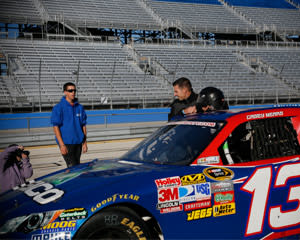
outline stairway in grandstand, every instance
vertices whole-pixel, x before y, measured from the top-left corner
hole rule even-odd
[[[43,103],[52,105],[59,100],[62,94],[62,87],[64,83],[69,81],[78,82],[79,96],[82,102],[96,101],[101,102],[105,99],[108,103],[112,97],[114,104],[122,103],[140,101],[145,94],[147,102],[157,102],[168,99],[170,95],[170,88],[159,78],[154,75],[145,74],[144,72],[136,70],[128,61],[128,53],[118,44],[106,44],[88,43],[84,42],[75,44],[72,42],[54,42],[17,40],[15,43],[8,40],[2,40],[0,45],[3,50],[4,54],[8,56],[12,55],[23,65],[25,69],[21,71],[15,71],[12,76],[16,82],[20,84],[28,103],[35,101],[37,103],[39,96],[39,68],[41,63],[41,79],[42,99]],[[76,74],[79,64],[79,76]]]
[[[66,81],[78,82],[79,98],[82,103],[126,105],[142,103],[166,105],[172,98],[172,82],[182,76],[191,78],[195,91],[207,86],[215,86],[223,89],[230,101],[237,103],[246,102],[254,98],[261,102],[272,101],[276,97],[283,101],[299,101],[300,77],[300,45],[279,45],[287,43],[286,35],[300,34],[300,0],[263,0],[259,1],[243,0],[112,0],[71,0],[67,1],[57,0],[29,0],[19,1],[1,0],[0,5],[0,22],[5,23],[34,24],[47,28],[48,21],[57,22],[70,30],[74,34],[54,33],[46,33],[41,40],[32,38],[0,39],[0,50],[11,69],[11,75],[0,77],[0,105],[11,104],[18,106],[29,106],[41,99],[43,106],[52,106],[62,97],[62,86]],[[128,45],[121,43],[117,38],[109,36],[107,42],[103,36],[89,36],[89,28],[136,31],[155,31],[165,33],[169,28],[185,34],[176,38],[149,40],[150,44],[140,44],[130,40]],[[251,34],[255,36],[268,31],[274,32],[284,40],[284,42],[270,42],[270,46],[264,43],[260,46],[257,42],[245,45],[238,40],[235,46],[219,45],[218,41],[199,39],[198,33],[208,32],[232,35]],[[0,37],[9,34],[0,31]],[[41,97],[39,93],[39,83],[41,83]]]

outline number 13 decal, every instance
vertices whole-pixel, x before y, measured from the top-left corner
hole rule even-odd
[[[265,166],[267,167],[257,168],[253,174],[241,188],[241,190],[245,191],[251,194],[252,198],[245,235],[247,236],[261,233],[263,229],[264,220],[270,189],[271,187],[273,170],[271,166]],[[297,208],[289,211],[282,211],[282,205],[275,206],[271,206],[269,210],[269,214],[268,218],[270,227],[274,229],[278,229],[295,226],[300,223],[300,185],[290,186],[287,202],[291,202],[293,201],[298,202]],[[282,165],[278,170],[274,184],[274,190],[281,187],[285,187],[289,179],[293,178],[300,177],[300,163],[293,163],[291,164]]]

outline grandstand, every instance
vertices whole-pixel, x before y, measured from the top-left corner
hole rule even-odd
[[[250,1],[232,0],[96,0],[69,1],[55,0],[1,0],[0,5],[0,106],[2,111],[49,109],[62,98],[62,85],[69,80],[77,83],[79,100],[88,108],[142,107],[167,106],[172,98],[172,83],[177,77],[185,76],[191,80],[196,91],[207,86],[215,86],[223,89],[230,104],[251,103],[261,103],[298,102],[300,98],[300,17],[299,0]],[[17,35],[11,36],[10,31],[15,31]]]

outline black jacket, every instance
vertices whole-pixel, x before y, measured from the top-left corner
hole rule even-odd
[[[182,110],[183,110],[188,107],[192,106],[196,104],[198,98],[198,94],[192,91],[192,92],[188,99],[182,100],[175,99],[170,105],[171,109],[170,113],[168,115],[168,121],[169,121],[175,116],[183,116]]]

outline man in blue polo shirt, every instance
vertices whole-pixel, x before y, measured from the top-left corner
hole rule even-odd
[[[53,107],[51,118],[51,122],[53,126],[57,144],[59,145],[60,151],[68,167],[71,167],[75,165],[80,164],[80,159],[82,150],[84,154],[88,150],[87,143],[87,138],[86,121],[87,117],[83,106],[78,103],[76,96],[76,87],[74,83],[69,82],[63,85],[64,96],[58,104]]]

